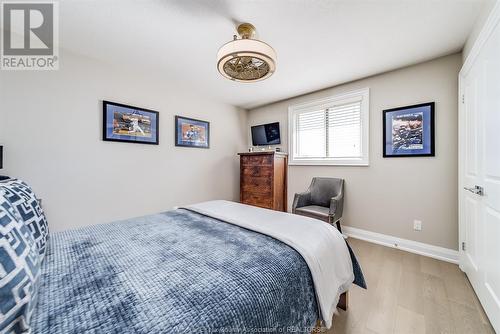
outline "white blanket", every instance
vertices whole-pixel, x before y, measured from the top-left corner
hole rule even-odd
[[[315,290],[321,317],[327,327],[330,328],[332,324],[332,318],[341,293],[347,291],[354,279],[352,264],[347,246],[342,236],[337,229],[330,225],[318,220],[297,215],[265,209],[228,201],[218,200],[189,205],[183,208],[236,225],[270,236],[283,242],[290,246],[300,253],[308,265],[314,282]]]

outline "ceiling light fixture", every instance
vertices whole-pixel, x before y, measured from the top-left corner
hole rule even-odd
[[[217,56],[217,66],[220,73],[225,77],[231,80],[241,82],[254,82],[266,79],[272,75],[276,68],[276,53],[272,47],[265,43],[254,38],[256,34],[255,27],[249,23],[243,23],[236,28],[240,38],[234,35],[234,40],[223,45],[219,50]]]

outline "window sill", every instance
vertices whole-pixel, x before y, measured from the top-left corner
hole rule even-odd
[[[322,159],[316,160],[300,160],[298,159],[294,160],[290,159],[287,165],[296,166],[346,166],[365,167],[369,167],[369,161],[365,160],[351,160],[353,159],[345,160],[320,160]]]

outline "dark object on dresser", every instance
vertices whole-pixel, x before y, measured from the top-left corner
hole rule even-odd
[[[340,219],[342,218],[343,208],[344,186],[344,180],[339,178],[328,178],[314,177],[309,188],[306,192],[295,194],[292,210],[292,213],[319,219],[331,224],[335,223],[341,233],[341,228]]]
[[[4,168],[3,167],[3,146],[0,146],[0,169]],[[0,181],[7,180],[10,178],[8,176],[4,176],[0,175]]]
[[[242,203],[275,210],[287,212],[287,155],[281,152],[265,151],[263,152],[257,152],[239,153],[240,159],[240,202]]]

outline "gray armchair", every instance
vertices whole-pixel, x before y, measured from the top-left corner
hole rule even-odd
[[[344,184],[344,180],[337,178],[330,178],[314,177],[309,188],[306,192],[295,194],[292,210],[293,213],[319,219],[331,224],[335,223],[341,233],[341,229],[340,220],[342,216],[343,210]]]

